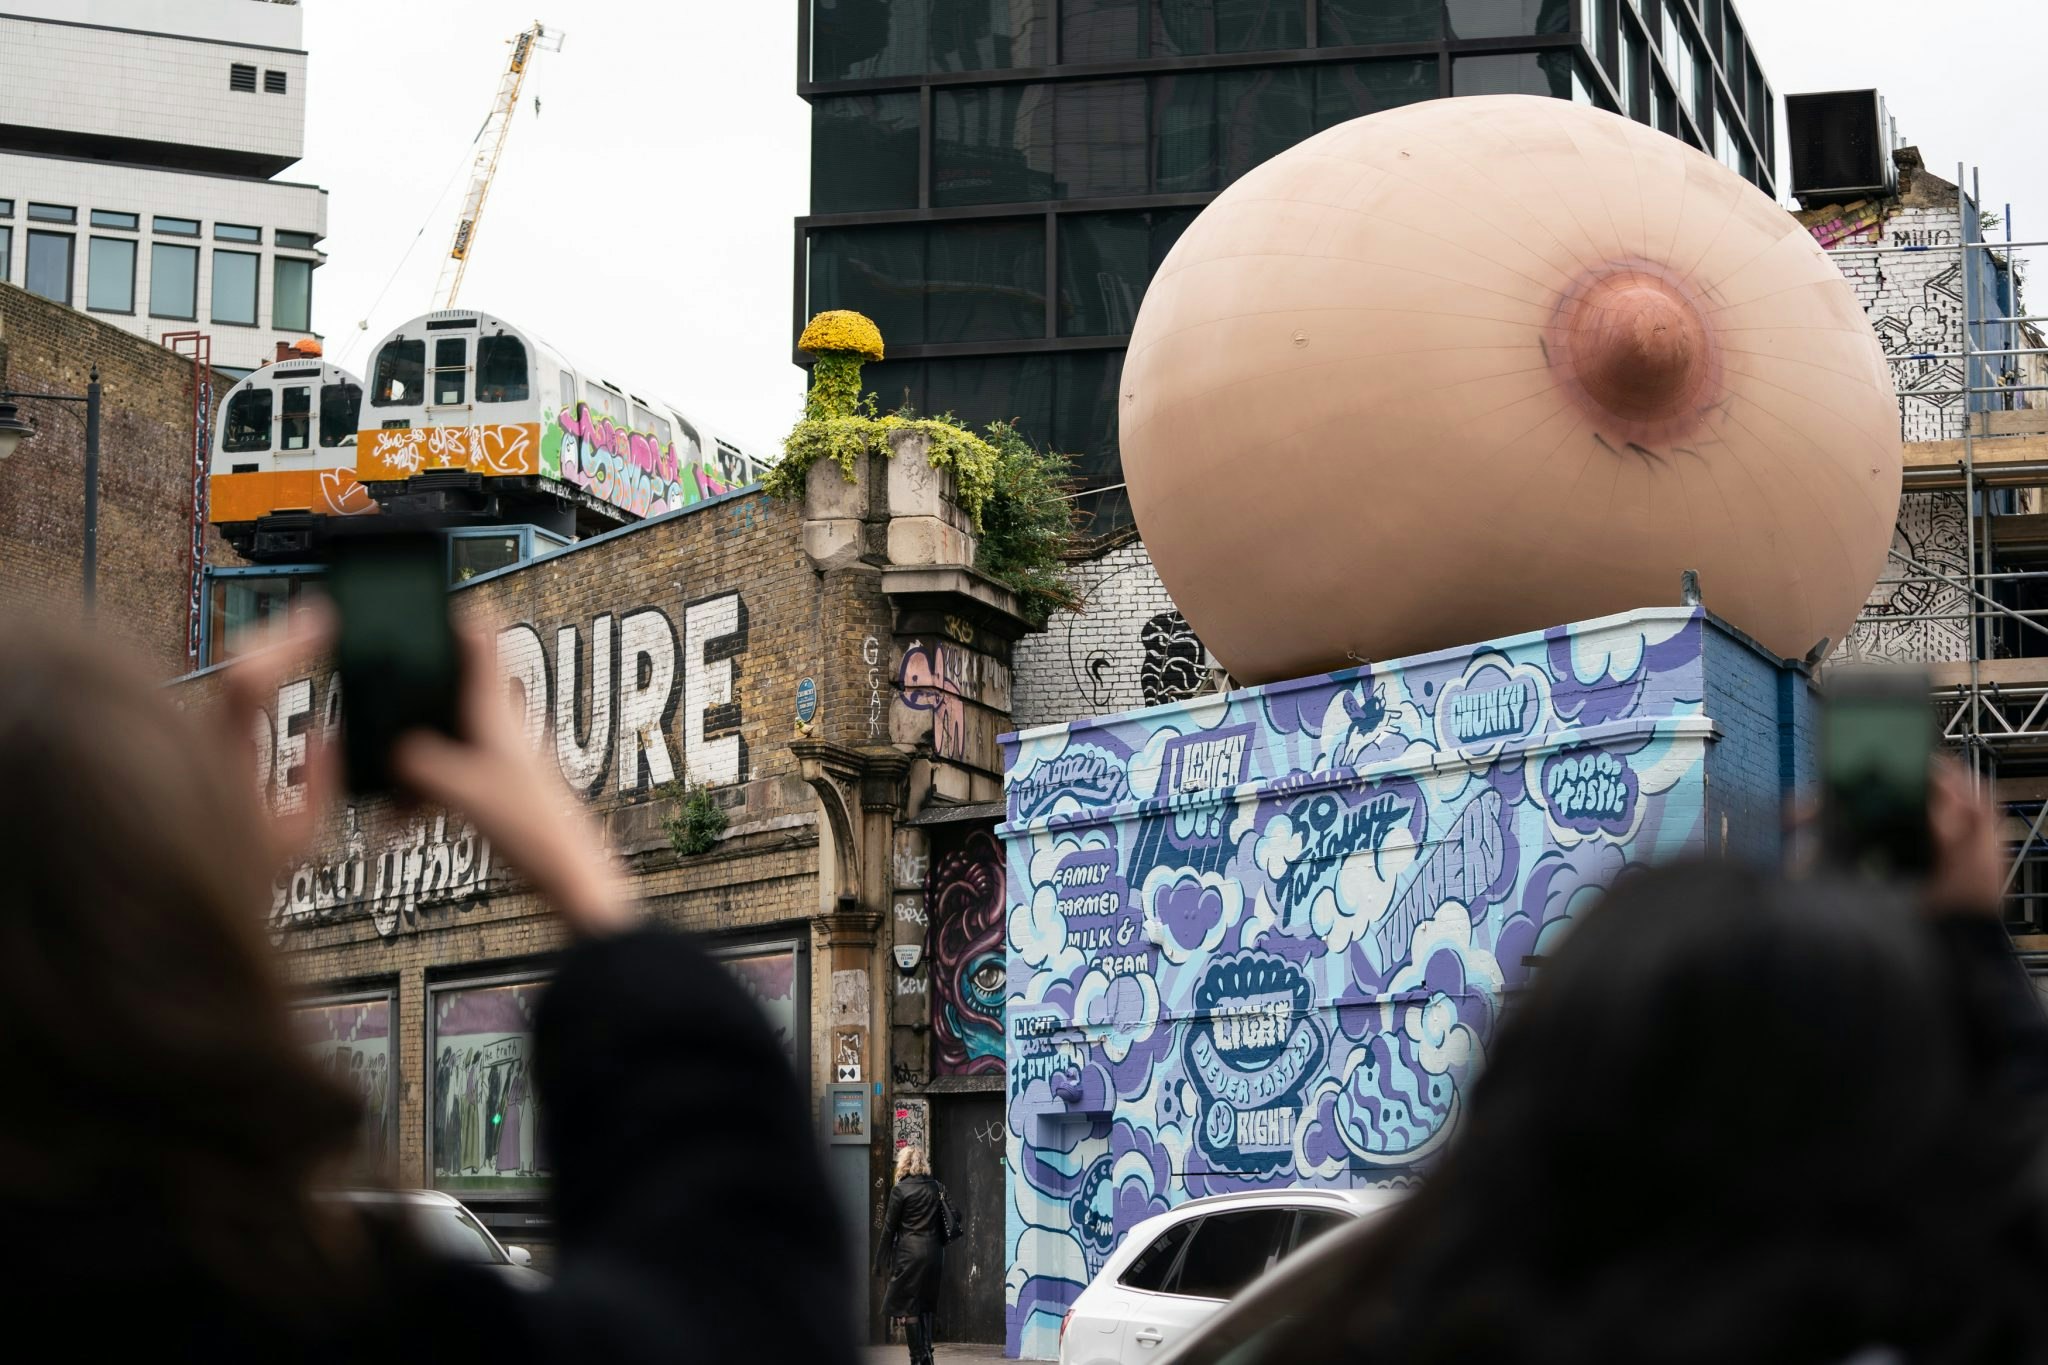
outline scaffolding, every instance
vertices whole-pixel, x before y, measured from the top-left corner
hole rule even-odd
[[[2021,299],[2022,268],[2017,252],[2048,245],[2015,239],[2010,211],[2002,216],[2003,241],[1986,241],[1980,229],[1978,173],[1957,167],[1954,244],[1829,248],[1832,258],[1883,258],[1912,255],[1953,256],[1961,274],[1960,350],[1895,351],[1891,363],[1960,363],[1960,383],[1918,387],[1905,397],[1958,401],[1963,419],[1958,437],[1908,444],[1904,492],[1961,494],[1965,554],[1961,572],[1894,547],[1879,586],[1922,589],[1931,602],[1911,613],[1864,611],[1858,626],[1927,622],[1951,623],[1964,641],[1965,659],[1928,665],[1941,735],[2001,809],[2011,858],[2006,879],[2008,924],[2025,948],[2048,952],[2048,517],[2023,510],[2019,490],[2048,487],[2048,398],[2031,403],[2023,395],[2048,393],[2048,382],[2023,382],[2022,357],[2036,357],[2048,379],[2048,348],[2035,328],[2048,318],[2027,316]],[[1986,279],[2000,272],[2009,282],[2010,309],[1992,317],[1983,295]]]

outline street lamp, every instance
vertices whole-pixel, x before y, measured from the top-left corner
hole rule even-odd
[[[83,403],[86,407],[82,596],[84,612],[89,618],[93,613],[96,594],[98,474],[102,391],[97,366],[91,370],[86,395],[77,395],[0,392],[0,461],[11,457],[21,442],[37,433],[36,425],[20,414],[18,400],[27,399]]]

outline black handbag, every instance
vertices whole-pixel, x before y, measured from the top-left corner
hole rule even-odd
[[[962,1228],[957,1214],[942,1184],[939,1191],[940,1215],[940,1230],[942,1245],[956,1241],[962,1235]]]

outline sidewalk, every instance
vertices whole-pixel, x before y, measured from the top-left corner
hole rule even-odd
[[[961,1362],[1003,1360],[1002,1348],[998,1345],[940,1343],[936,1350],[937,1365],[957,1365]],[[869,1347],[866,1358],[868,1365],[908,1365],[908,1354],[906,1346]]]

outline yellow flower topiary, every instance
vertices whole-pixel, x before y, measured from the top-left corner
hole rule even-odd
[[[799,343],[800,350],[813,355],[843,353],[855,355],[869,361],[884,360],[883,337],[875,323],[863,314],[849,310],[831,310],[817,314],[802,333]]]

